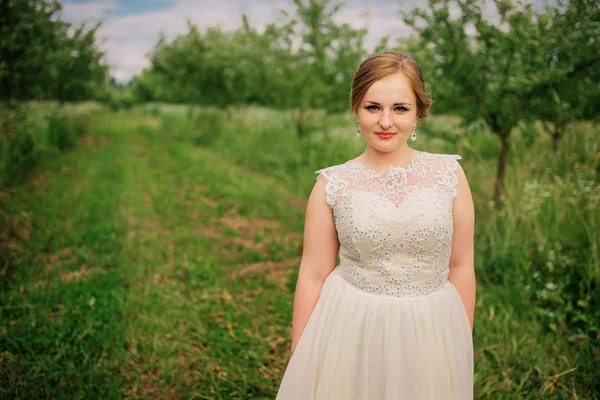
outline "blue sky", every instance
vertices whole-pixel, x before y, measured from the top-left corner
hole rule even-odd
[[[128,15],[134,15],[149,12],[156,12],[165,11],[171,8],[175,5],[175,1],[157,0],[123,0],[112,2],[103,2],[88,0],[77,0],[64,3],[68,6],[82,4],[107,3],[112,4],[111,8],[107,10],[107,15],[114,17],[120,17]]]
[[[86,21],[103,21],[98,37],[102,40],[101,46],[106,53],[106,62],[111,66],[111,73],[118,81],[126,81],[149,65],[147,54],[153,47],[162,31],[170,39],[187,31],[186,21],[188,17],[203,32],[209,26],[217,25],[226,30],[235,29],[241,25],[241,12],[247,13],[250,24],[260,31],[269,23],[275,21],[279,10],[284,9],[292,11],[294,7],[292,0],[102,0],[71,0],[63,2],[62,18],[76,24]],[[410,29],[402,23],[398,14],[400,8],[411,8],[415,5],[425,6],[428,1],[420,0],[347,0],[336,17],[338,22],[346,22],[357,28],[367,28],[369,32],[365,45],[371,50],[382,36],[402,37],[410,34]],[[493,21],[496,17],[493,6],[490,0],[485,0],[483,8],[485,16]],[[538,9],[549,0],[533,0]]]

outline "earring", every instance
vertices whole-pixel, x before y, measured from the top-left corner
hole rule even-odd
[[[357,136],[360,137],[361,135],[359,123],[359,121],[357,121]]]
[[[417,124],[415,122],[415,126],[414,124],[411,135],[411,139],[412,141],[416,141],[417,137],[416,132],[416,128]]]

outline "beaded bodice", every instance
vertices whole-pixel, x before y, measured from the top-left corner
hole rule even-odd
[[[326,180],[326,199],[332,211],[340,245],[339,253],[340,259],[339,272],[350,284],[363,291],[386,296],[421,296],[440,289],[447,282],[453,230],[452,206],[456,191],[457,179],[455,173],[461,156],[456,155],[421,152],[405,167],[391,166],[385,172],[376,172],[351,160],[344,163],[318,170],[317,180],[322,175]]]

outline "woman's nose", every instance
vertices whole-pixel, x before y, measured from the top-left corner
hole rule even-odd
[[[381,127],[385,129],[389,127],[391,124],[391,118],[387,111],[383,111],[381,114],[380,119],[380,123]]]

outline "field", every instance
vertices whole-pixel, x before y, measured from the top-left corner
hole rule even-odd
[[[63,153],[43,155],[21,184],[0,193],[1,231],[8,259],[1,265],[2,289],[0,296],[0,398],[273,399],[289,356],[293,293],[301,254],[304,208],[318,169],[358,155],[364,144],[355,136],[353,120],[347,115],[315,114],[309,122],[310,138],[297,139],[289,115],[259,107],[216,109],[155,104],[114,112],[103,109],[92,117],[72,147]],[[597,399],[600,392],[600,333],[598,284],[600,280],[599,228],[600,224],[600,127],[585,121],[570,127],[555,155],[549,137],[535,124],[514,132],[502,204],[497,209],[491,202],[499,146],[497,138],[479,126],[461,127],[458,117],[434,116],[421,127],[415,149],[460,155],[476,202],[475,260],[478,285],[474,335],[475,357],[475,396],[479,399]],[[536,140],[528,144],[523,138],[522,129],[541,130]]]

